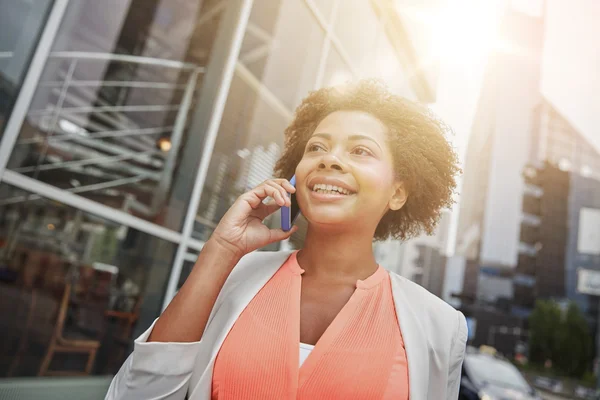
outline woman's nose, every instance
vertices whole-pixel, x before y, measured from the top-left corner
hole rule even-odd
[[[326,153],[323,157],[319,165],[320,170],[321,169],[332,169],[340,171],[344,171],[345,169],[342,162],[341,161],[335,154],[331,153]]]

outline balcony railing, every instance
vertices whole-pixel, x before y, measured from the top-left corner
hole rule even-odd
[[[51,184],[58,174],[44,175],[45,171],[51,171],[72,174],[71,187],[61,188],[76,193],[119,195],[125,199],[126,207],[151,217],[159,211],[169,190],[197,85],[199,75],[204,72],[204,68],[194,64],[164,59],[120,54],[68,51],[51,53],[32,104],[27,116],[27,122],[33,129],[33,133],[21,134],[15,149],[19,151],[19,146],[33,146],[36,161],[9,166],[15,172],[23,173]],[[0,57],[11,58],[10,52],[0,52]],[[5,199],[3,203],[18,202],[18,199]],[[164,147],[160,148],[156,141],[163,140]],[[122,74],[109,74],[111,68]]]

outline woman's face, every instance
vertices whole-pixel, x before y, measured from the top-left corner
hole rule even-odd
[[[368,229],[373,232],[383,215],[390,209],[396,210],[402,207],[407,199],[403,184],[395,178],[392,152],[388,145],[388,129],[380,120],[368,113],[359,111],[337,111],[327,116],[317,127],[306,145],[304,155],[296,169],[296,177],[297,197],[302,213],[312,225],[335,230],[354,229]]]

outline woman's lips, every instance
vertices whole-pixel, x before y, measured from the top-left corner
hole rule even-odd
[[[326,193],[310,190],[309,196],[314,199],[319,201],[328,202],[333,202],[343,200],[354,196],[354,194],[344,194],[332,192],[328,192]]]

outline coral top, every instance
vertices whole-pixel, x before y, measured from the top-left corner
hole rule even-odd
[[[409,391],[407,358],[395,310],[389,274],[381,267],[371,276],[364,281],[358,280],[355,292],[326,330],[304,363],[299,367],[301,275],[304,271],[299,266],[294,252],[277,272],[259,292],[241,314],[226,338],[216,358],[212,381],[212,399],[224,400],[287,399],[384,399],[407,400]]]

